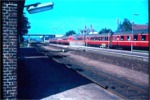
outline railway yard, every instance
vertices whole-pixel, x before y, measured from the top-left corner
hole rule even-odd
[[[52,58],[52,59],[61,64],[65,64],[68,69],[74,71],[88,79],[92,81],[101,87],[115,94],[124,99],[141,99],[148,100],[149,98],[149,84],[148,65],[148,61],[141,60],[137,59],[131,59],[126,57],[120,56],[116,56],[108,54],[104,52],[101,53],[93,51],[89,51],[85,49],[75,49],[71,47],[57,45],[49,44],[36,44],[32,46],[38,50],[36,51],[41,52],[45,55]],[[104,48],[103,51],[107,51]],[[140,57],[143,54],[141,53]],[[143,55],[145,55],[144,52]],[[148,57],[148,55],[145,56]]]

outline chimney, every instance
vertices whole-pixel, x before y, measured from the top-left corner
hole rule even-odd
[[[92,25],[90,27],[92,30]]]
[[[86,26],[85,24],[85,28],[86,30]]]

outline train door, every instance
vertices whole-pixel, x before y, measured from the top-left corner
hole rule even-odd
[[[141,34],[140,36],[140,40],[139,47],[143,48],[141,47],[145,48],[148,47],[148,35],[146,34]]]
[[[117,36],[116,35],[112,35],[112,48],[115,48],[117,45]]]
[[[90,38],[89,36],[86,36],[86,40],[87,46],[89,46],[89,42]]]
[[[132,43],[133,47],[133,48],[137,48],[138,44],[138,34],[134,34],[136,35],[133,35],[133,45]]]
[[[119,45],[120,36],[117,36],[117,47],[119,47],[120,43]]]
[[[124,48],[126,46],[125,37],[126,36],[122,35],[120,37],[120,43],[119,41],[120,45],[119,43],[120,47],[122,47]]]
[[[127,35],[126,38],[126,45],[129,49],[131,46],[131,35]]]
[[[110,37],[108,37],[109,43],[110,41],[109,45],[110,49],[112,47],[112,43],[113,37],[113,32],[112,34],[111,32]]]

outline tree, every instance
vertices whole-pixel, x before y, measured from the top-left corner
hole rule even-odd
[[[119,24],[117,32],[118,31],[128,31],[132,30],[132,25],[130,21],[126,18],[125,18],[123,22]]]
[[[25,15],[25,14],[24,12],[22,17],[21,24],[21,29],[20,40],[21,44],[24,40],[23,35],[27,34],[28,33],[28,29],[31,28],[30,23],[28,20],[28,19]]]
[[[113,30],[104,28],[102,29],[98,32],[100,34],[112,32],[112,31]]]
[[[77,33],[74,32],[76,31],[71,30],[67,32],[66,32],[65,36],[69,36]]]

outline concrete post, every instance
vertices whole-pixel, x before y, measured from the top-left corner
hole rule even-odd
[[[45,35],[43,35],[43,41],[45,44]]]
[[[30,45],[30,34],[28,37],[28,42],[27,47],[31,46]]]

